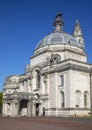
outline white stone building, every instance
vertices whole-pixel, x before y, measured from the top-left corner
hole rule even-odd
[[[38,44],[35,50],[33,55],[30,59],[30,64],[26,66],[25,73],[21,75],[18,76],[14,75],[10,76],[5,79],[3,90],[3,115],[8,116],[43,116],[41,115],[50,116],[72,116],[81,115],[79,116],[89,115],[92,111],[92,65],[88,64],[87,61],[87,57],[85,53],[84,46],[84,41],[82,36],[82,32],[79,24],[77,20],[73,31],[73,35],[70,35],[64,32],[63,27],[62,14],[58,14],[55,19],[54,24],[53,22],[54,30],[54,31],[48,35],[43,38]]]

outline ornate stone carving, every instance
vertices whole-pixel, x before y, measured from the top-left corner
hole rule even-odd
[[[57,54],[51,54],[50,64],[52,64],[57,63],[61,61],[61,56]]]

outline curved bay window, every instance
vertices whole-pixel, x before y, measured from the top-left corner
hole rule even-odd
[[[39,89],[40,87],[40,74],[39,70],[36,70],[36,88]]]

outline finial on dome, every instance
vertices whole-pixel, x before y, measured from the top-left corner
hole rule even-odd
[[[53,22],[54,27],[54,31],[63,31],[63,23],[64,25],[62,18],[62,13],[58,13],[56,16],[54,23]]]
[[[56,18],[60,17],[61,18],[62,17],[62,13],[58,13],[56,16]]]
[[[76,21],[76,26],[80,26],[79,23],[78,18]]]

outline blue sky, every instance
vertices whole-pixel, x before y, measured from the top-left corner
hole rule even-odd
[[[39,40],[49,33],[53,31],[53,27],[52,24],[54,20],[55,16],[58,12],[62,12],[63,14],[64,27],[64,31],[72,35],[72,31],[75,24],[76,19],[78,19],[82,30],[85,42],[85,50],[87,54],[88,58],[88,63],[92,63],[92,1],[90,0],[39,0],[0,0],[0,90],[2,90],[5,77],[16,74],[17,75],[24,73],[26,63],[27,64],[29,64],[29,60],[30,56],[32,56],[34,50]]]

